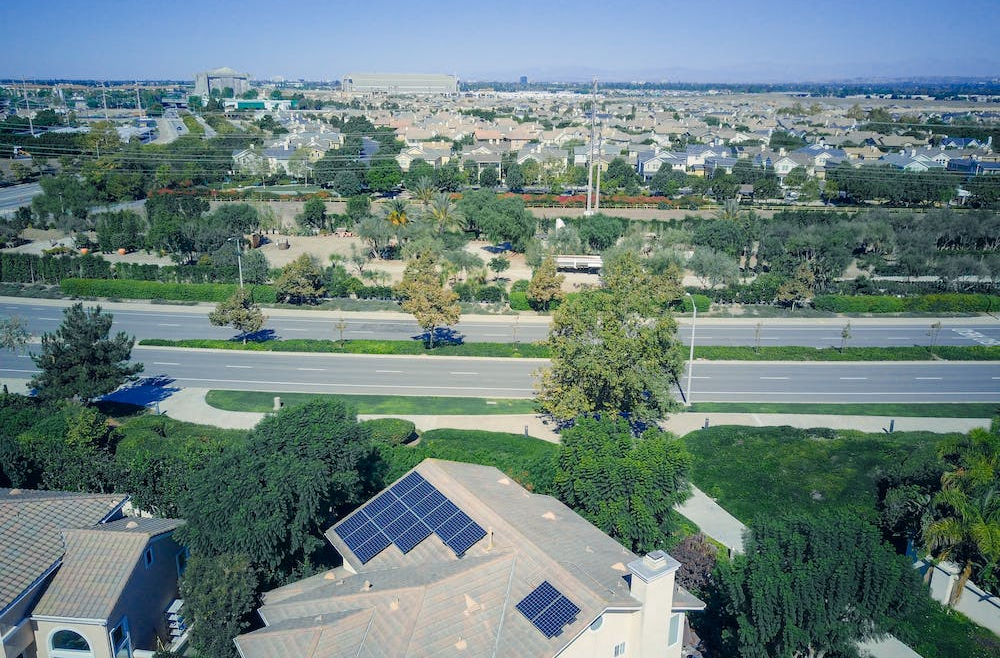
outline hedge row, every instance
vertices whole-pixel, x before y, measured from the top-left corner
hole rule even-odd
[[[861,296],[833,295],[819,295],[813,301],[815,307],[820,310],[838,313],[884,313],[917,312],[937,313],[942,312],[984,312],[1000,310],[1000,296],[976,294],[941,293],[921,295],[913,297],[897,297],[885,295]]]
[[[61,255],[41,255],[3,251],[0,255],[0,281],[12,283],[31,283],[56,284],[62,279],[72,277],[99,279],[111,278],[111,265],[99,256],[88,254],[83,256]]]
[[[155,299],[200,302],[221,302],[231,297],[238,287],[238,284],[184,284],[147,281],[100,279],[65,278],[58,283],[65,295],[79,297],[107,297],[127,299]],[[249,286],[257,303],[276,303],[275,287],[263,285]]]

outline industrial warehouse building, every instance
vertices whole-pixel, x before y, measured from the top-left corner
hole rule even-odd
[[[386,73],[351,73],[344,76],[342,80],[342,89],[347,92],[402,94],[454,94],[458,92],[458,80],[455,76],[442,74]]]
[[[223,67],[217,69],[195,74],[195,87],[194,94],[207,97],[213,90],[217,90],[221,93],[225,88],[231,88],[235,96],[239,96],[250,89],[250,75],[246,73],[240,73],[228,67]]]

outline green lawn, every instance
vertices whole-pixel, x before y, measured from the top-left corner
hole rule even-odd
[[[229,411],[268,412],[273,410],[273,398],[279,395],[286,406],[301,404],[313,399],[327,397],[337,397],[349,403],[361,414],[436,415],[474,415],[527,414],[536,413],[532,400],[496,398],[492,399],[465,397],[426,397],[379,395],[336,395],[301,393],[283,393],[223,390],[210,390],[206,396],[206,400],[210,406]]]
[[[990,418],[1000,413],[1000,404],[994,403],[804,403],[706,403],[693,403],[689,411],[696,413],[753,413],[842,415],[951,418]]]

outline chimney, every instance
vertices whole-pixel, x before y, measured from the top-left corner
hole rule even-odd
[[[630,594],[643,605],[640,614],[639,636],[640,646],[635,655],[652,656],[665,655],[664,649],[669,643],[669,631],[672,612],[675,574],[681,564],[662,550],[655,550],[640,559],[627,564],[631,573]]]

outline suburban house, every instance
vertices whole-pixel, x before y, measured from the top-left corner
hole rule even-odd
[[[626,549],[554,498],[529,492],[493,467],[427,459],[327,531],[327,538],[344,559],[342,566],[266,593],[258,613],[266,626],[234,639],[242,658],[361,656],[614,656],[680,658],[685,642],[686,612],[704,610],[705,604],[675,583],[678,562],[660,550],[641,557]]]
[[[169,519],[134,518],[125,515],[129,497],[119,495],[0,489],[0,658],[104,658],[150,655],[159,647],[179,646],[173,642],[184,634],[176,581],[186,562],[186,552],[171,536],[184,521]]]

